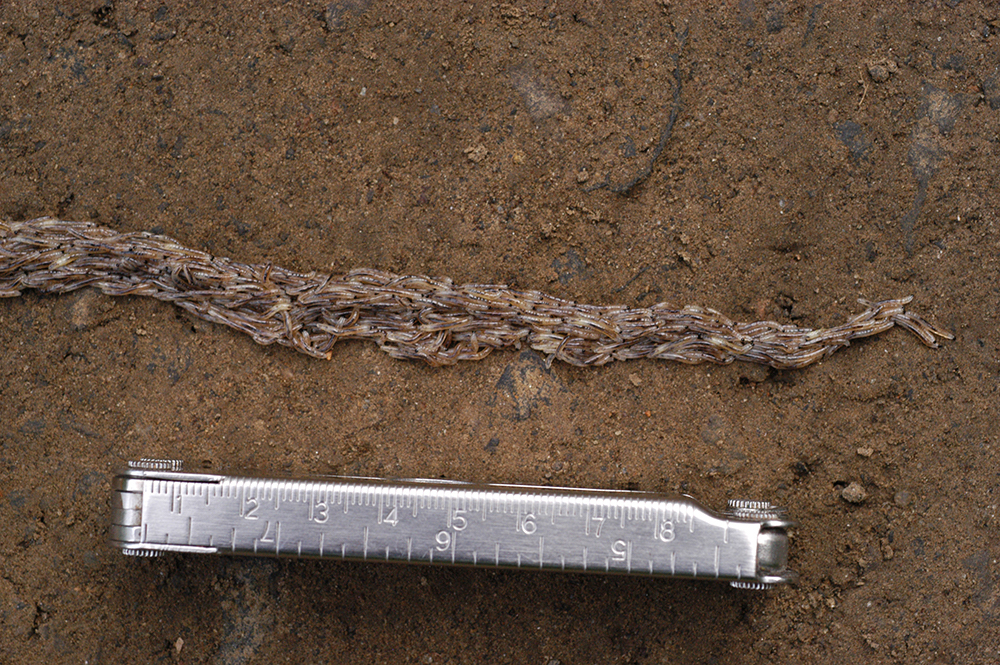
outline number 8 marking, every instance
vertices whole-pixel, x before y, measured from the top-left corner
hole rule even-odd
[[[660,523],[658,529],[658,538],[663,542],[669,542],[673,541],[675,537],[674,526],[671,520],[664,519]]]

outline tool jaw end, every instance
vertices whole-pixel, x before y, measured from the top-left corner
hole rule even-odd
[[[734,581],[730,584],[736,588],[755,590],[766,590],[782,584],[793,582],[798,578],[797,573],[788,569],[789,539],[788,529],[797,526],[795,522],[788,519],[786,510],[762,501],[730,500],[726,513],[731,519],[751,521],[761,521],[757,539],[757,574],[755,579]]]
[[[109,532],[109,544],[128,556],[151,557],[161,555],[159,551],[147,549],[142,546],[142,511],[144,480],[140,471],[179,471],[181,467],[180,462],[172,460],[144,460],[129,462],[128,470],[113,479],[113,491],[111,525]]]
[[[164,471],[177,472],[182,471],[183,463],[181,460],[171,459],[164,459],[144,458],[137,461],[129,461],[128,468],[130,469],[149,471]]]
[[[739,499],[730,499],[727,506],[726,515],[731,518],[735,519],[751,521],[774,520],[785,520],[787,513],[786,509],[775,506],[766,501],[758,501]]]

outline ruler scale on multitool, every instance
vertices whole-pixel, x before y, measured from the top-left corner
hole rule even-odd
[[[796,579],[787,566],[790,522],[783,511],[764,502],[731,501],[725,513],[712,512],[693,500],[643,492],[464,483],[451,481],[360,478],[281,479],[182,472],[178,461],[140,460],[115,478],[111,541],[128,555],[150,556],[168,552],[323,558],[628,574],[729,581],[736,587],[762,589]]]

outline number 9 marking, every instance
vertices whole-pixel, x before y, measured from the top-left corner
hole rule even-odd
[[[447,531],[442,530],[436,534],[435,541],[437,543],[435,548],[440,552],[447,551],[451,544],[452,538],[451,534]]]

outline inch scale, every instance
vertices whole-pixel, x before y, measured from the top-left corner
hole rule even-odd
[[[363,478],[280,479],[183,472],[179,461],[142,459],[115,477],[111,541],[127,555],[154,556],[166,552],[324,558],[644,575],[728,581],[738,588],[765,589],[797,578],[787,567],[790,522],[783,510],[763,502],[731,501],[725,513],[711,512],[692,499],[642,492],[467,483],[454,481]]]

